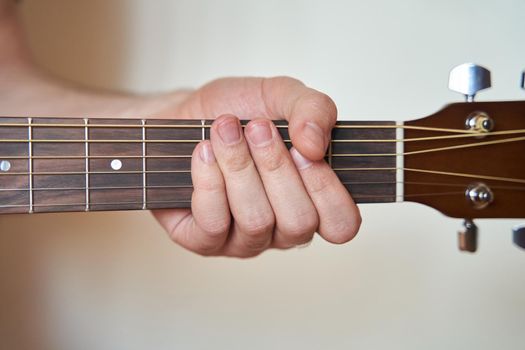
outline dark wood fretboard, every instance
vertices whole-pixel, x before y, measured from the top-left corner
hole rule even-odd
[[[0,213],[15,213],[182,208],[191,207],[192,184],[190,169],[192,151],[197,143],[208,138],[211,121],[191,120],[93,119],[22,118],[0,117]],[[394,122],[339,122],[332,135],[333,140],[325,158],[358,203],[396,202],[396,141],[396,130]],[[290,146],[286,123],[276,122],[283,139]]]

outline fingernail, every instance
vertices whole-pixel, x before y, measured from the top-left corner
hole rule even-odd
[[[240,141],[241,137],[240,130],[239,131],[240,126],[237,120],[231,118],[224,121],[218,125],[218,133],[223,142],[228,145],[234,144]]]
[[[252,123],[247,130],[247,136],[250,142],[257,146],[264,146],[270,143],[273,137],[271,128],[268,121],[262,121],[260,122]]]
[[[304,132],[304,136],[310,140],[314,143],[320,145],[318,146],[324,149],[325,147],[325,136],[323,130],[316,124],[312,122],[307,122],[305,125],[303,132]]]
[[[202,161],[207,164],[211,164],[215,162],[215,157],[213,151],[213,150],[209,141],[205,141],[201,146],[199,154]]]
[[[313,164],[310,160],[306,158],[298,151],[296,149],[292,147],[290,151],[293,160],[297,168],[301,170],[307,168]]]

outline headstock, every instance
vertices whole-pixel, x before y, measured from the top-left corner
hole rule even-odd
[[[460,250],[475,251],[477,230],[473,222],[474,218],[525,218],[525,101],[483,102],[473,102],[475,94],[480,90],[490,87],[490,72],[482,67],[470,64],[465,64],[452,69],[450,87],[465,95],[467,102],[450,104],[440,111],[423,119],[405,122],[404,147],[405,158],[404,162],[405,200],[421,203],[433,207],[449,217],[465,218],[465,228],[460,234]],[[522,74],[522,88],[524,83]]]

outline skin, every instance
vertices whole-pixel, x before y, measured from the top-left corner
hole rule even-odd
[[[0,98],[2,115],[34,115],[110,117],[144,117],[167,118],[177,116],[214,119],[210,140],[199,143],[192,156],[192,178],[194,186],[191,209],[157,210],[152,213],[174,241],[193,252],[207,256],[253,257],[270,248],[284,249],[308,243],[316,231],[327,241],[338,244],[347,242],[355,236],[361,223],[359,211],[352,199],[331,169],[323,160],[329,142],[330,132],[337,118],[337,107],[328,96],[288,77],[260,78],[228,78],[216,80],[192,92],[179,91],[156,95],[141,96],[95,91],[71,85],[44,73],[33,63],[25,43],[12,1],[0,0]],[[289,130],[294,149],[288,151],[270,119],[286,119],[289,123]],[[240,126],[238,117],[251,120],[243,131]]]

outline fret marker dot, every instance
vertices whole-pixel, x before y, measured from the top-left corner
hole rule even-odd
[[[3,160],[1,161],[0,162],[0,171],[5,172],[9,171],[11,168],[11,163],[9,161]]]
[[[111,161],[111,168],[116,171],[116,170],[120,170],[122,167],[122,163],[119,159],[115,159]]]

